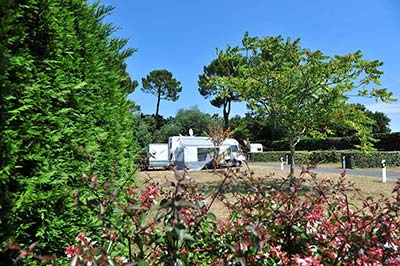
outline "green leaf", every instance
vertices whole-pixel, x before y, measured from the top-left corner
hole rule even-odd
[[[207,214],[207,218],[213,221],[216,221],[217,219],[216,215],[214,213],[208,212]]]
[[[150,264],[148,262],[141,260],[140,260],[137,265],[140,266],[149,266]]]
[[[140,216],[139,225],[141,228],[145,228],[147,224],[147,213],[142,213]]]

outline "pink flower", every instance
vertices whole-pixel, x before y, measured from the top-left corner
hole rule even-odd
[[[294,261],[296,265],[301,266],[313,266],[322,265],[317,257],[307,257],[301,258],[298,254],[297,257],[292,259],[293,263]]]
[[[341,177],[345,177],[346,173],[347,173],[346,169],[342,169],[341,173]]]
[[[383,254],[383,252],[381,248],[377,247],[372,247],[368,252],[368,256],[369,258],[373,258],[377,260],[382,260]]]
[[[79,240],[81,244],[84,245],[88,245],[91,240],[91,238],[84,236],[86,235],[82,232],[81,232],[77,235],[76,239],[78,242]]]
[[[81,247],[78,247],[74,245],[69,245],[71,246],[67,246],[66,250],[64,252],[67,256],[69,258],[77,256],[82,255],[83,251]]]
[[[116,256],[115,258],[114,256],[114,261],[119,264],[127,263],[129,261],[125,258],[124,257],[120,257]]]
[[[156,202],[155,199],[160,196],[160,195],[157,189],[154,187],[150,185],[149,184],[146,188],[146,190],[142,192],[141,197],[141,203],[142,205],[145,210],[149,210],[154,203]]]

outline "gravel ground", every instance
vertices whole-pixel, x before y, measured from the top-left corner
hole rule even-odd
[[[388,176],[386,184],[382,182],[381,169],[347,169],[346,179],[351,182],[360,190],[349,190],[348,193],[349,198],[354,205],[361,206],[362,201],[368,197],[372,197],[377,199],[383,196],[390,198],[393,197],[391,193],[395,185],[396,179],[396,173],[400,173],[397,171],[388,171]],[[253,177],[257,177],[270,180],[279,179],[287,177],[289,173],[289,167],[284,165],[284,170],[280,170],[280,164],[269,164],[251,163],[249,167],[243,166],[239,168],[235,168],[235,174],[238,175],[243,172],[250,171],[254,173]],[[223,178],[226,169],[215,171],[207,170],[188,172],[188,175],[197,183],[207,186],[218,186]],[[174,172],[170,170],[164,171],[141,171],[138,173],[137,180],[139,184],[143,183],[146,179],[150,179],[154,182],[161,184],[167,181],[175,181],[175,177]],[[317,173],[317,181],[327,177],[334,179],[339,177],[342,169],[331,165],[320,165],[315,168],[309,170]],[[229,214],[223,203],[217,200],[213,205],[211,211],[221,218],[228,217]],[[307,186],[307,182],[311,181],[311,177],[307,174],[304,185]],[[296,167],[295,175],[299,176],[300,172],[300,168]],[[229,197],[229,193],[226,195]]]

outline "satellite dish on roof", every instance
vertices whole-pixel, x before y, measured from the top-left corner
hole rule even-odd
[[[193,136],[194,132],[193,134],[193,129],[191,127],[189,130],[189,136]]]

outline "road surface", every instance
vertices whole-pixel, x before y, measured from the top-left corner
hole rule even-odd
[[[346,169],[347,176],[348,175],[359,175],[363,176],[382,177],[382,169],[378,169],[374,168],[372,169]],[[316,172],[335,173],[339,174],[342,172],[342,168],[336,168],[324,167],[326,166],[318,167],[309,170],[312,172]],[[400,178],[400,173],[399,169],[394,170],[392,169],[386,169],[386,174],[387,178],[396,179]],[[280,169],[281,165],[280,163],[260,163],[252,162],[248,164],[251,165],[249,166],[254,165],[263,166],[274,167]],[[284,169],[289,169],[289,165],[284,165]],[[300,167],[296,166],[296,170],[300,170]]]

